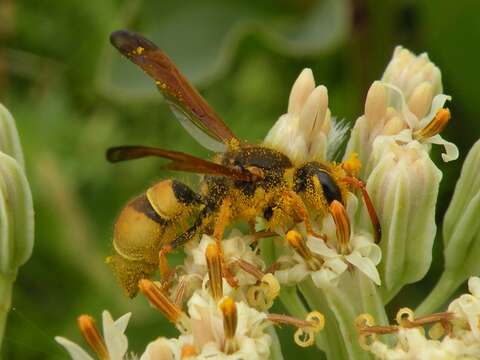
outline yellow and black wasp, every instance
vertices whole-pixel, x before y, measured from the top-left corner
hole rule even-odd
[[[296,166],[285,154],[263,145],[248,144],[238,139],[222,120],[180,72],[166,54],[153,43],[140,35],[124,30],[111,33],[111,42],[121,53],[138,66],[153,79],[179,121],[198,142],[215,153],[211,160],[205,160],[185,153],[144,146],[121,146],[108,149],[106,158],[111,162],[116,162],[152,156],[169,159],[166,169],[204,174],[197,192],[178,180],[162,180],[126,205],[116,221],[113,241],[114,255],[108,259],[128,296],[136,295],[138,281],[142,278],[151,276],[159,266],[165,272],[165,255],[201,234],[213,235],[221,252],[221,240],[227,226],[242,220],[250,224],[253,232],[257,217],[263,217],[267,231],[288,230],[303,221],[308,233],[314,234],[309,215],[310,210],[322,215],[331,212],[332,204],[344,206],[350,186],[360,188],[374,227],[376,240],[380,240],[380,225],[370,199],[361,181],[353,177],[339,164],[322,161],[312,161]],[[226,268],[224,273],[227,278],[229,273]]]

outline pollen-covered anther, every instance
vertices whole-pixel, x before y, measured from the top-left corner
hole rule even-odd
[[[173,323],[178,327],[180,331],[184,332],[188,332],[188,318],[184,312],[172,301],[169,298],[161,289],[160,287],[150,280],[146,279],[141,279],[138,284],[140,290],[143,294],[148,300],[152,306],[162,313],[167,319]]]
[[[298,231],[294,230],[287,231],[287,233],[285,238],[290,246],[303,258],[310,270],[315,271],[319,270],[321,266],[321,260],[314,256],[311,251],[308,247],[306,242],[302,235]]]
[[[108,360],[109,356],[108,351],[103,338],[100,334],[95,324],[95,320],[91,316],[87,315],[82,315],[78,317],[77,322],[82,335],[88,344],[101,360]]]
[[[227,354],[231,354],[237,351],[238,346],[235,340],[235,333],[236,331],[238,318],[237,317],[237,310],[236,305],[233,299],[229,297],[227,297],[220,303],[219,307],[223,315],[223,323],[225,338],[225,342],[223,351]]]
[[[288,325],[293,326],[298,328],[294,334],[294,340],[296,344],[302,347],[308,347],[314,344],[315,340],[315,335],[324,328],[325,324],[325,320],[324,315],[317,311],[308,313],[305,320],[298,319],[296,318],[281,314],[268,314],[267,319],[271,322],[276,325]]]
[[[446,108],[441,108],[436,114],[429,124],[428,124],[423,128],[418,130],[414,133],[414,137],[419,140],[422,140],[430,138],[442,132],[448,123],[451,117],[450,109]]]
[[[344,206],[338,201],[334,200],[330,205],[330,212],[332,216],[336,226],[336,232],[339,249],[340,254],[347,254],[351,252],[350,245],[350,224],[347,212]]]
[[[205,252],[205,256],[208,270],[209,281],[211,294],[213,298],[217,301],[221,299],[223,295],[222,270],[221,255],[217,245],[212,243],[208,245]]]

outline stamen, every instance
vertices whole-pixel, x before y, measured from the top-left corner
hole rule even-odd
[[[339,250],[341,254],[346,254],[350,253],[350,243],[349,245],[350,237],[350,225],[347,212],[344,206],[338,201],[334,200],[330,205],[330,212],[332,216],[336,226],[336,231],[337,239],[339,246]]]
[[[180,331],[184,332],[188,332],[188,318],[184,312],[164,294],[162,290],[153,282],[147,279],[140,280],[138,285],[140,290],[148,300],[151,304],[154,307],[162,313],[167,319],[173,323],[178,327]]]
[[[432,121],[423,128],[418,130],[414,133],[414,137],[419,140],[423,140],[434,136],[442,132],[448,123],[451,117],[450,109],[446,108],[441,108],[436,114]]]
[[[235,264],[239,266],[241,269],[254,277],[258,280],[261,280],[265,274],[257,267],[251,263],[246,261],[242,259],[235,259]]]
[[[227,354],[231,354],[237,350],[237,345],[235,339],[235,334],[237,326],[237,310],[236,305],[232,298],[226,297],[223,301],[219,306],[220,310],[222,311],[223,317],[223,322],[225,337],[224,352]]]
[[[317,311],[313,311],[306,315],[306,320],[302,320],[285,315],[279,314],[267,314],[267,319],[271,322],[276,325],[290,325],[298,328],[294,335],[294,340],[296,344],[302,347],[307,347],[313,345],[315,341],[315,335],[324,328],[325,322],[324,315]]]
[[[213,298],[217,301],[221,299],[223,295],[222,268],[221,256],[218,248],[216,244],[208,244],[205,254],[208,271],[210,287],[211,294]]]
[[[304,238],[298,231],[294,230],[289,230],[286,235],[286,239],[289,244],[305,261],[310,270],[317,271],[321,266],[320,260],[315,257],[314,256],[311,251],[308,247]]]
[[[78,326],[80,330],[82,335],[86,341],[93,351],[97,354],[100,359],[104,360],[108,360],[109,356],[108,351],[103,338],[100,334],[95,324],[95,320],[91,316],[87,315],[81,315],[77,320]]]

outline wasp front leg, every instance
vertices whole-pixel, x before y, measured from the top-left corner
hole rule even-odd
[[[321,239],[326,240],[325,234],[315,232],[313,228],[309,213],[305,204],[301,197],[293,191],[288,191],[285,195],[286,199],[289,203],[291,208],[295,214],[300,220],[304,222],[307,233]]]

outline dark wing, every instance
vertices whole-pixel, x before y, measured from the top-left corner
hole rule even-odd
[[[230,143],[234,139],[238,140],[234,134],[196,90],[180,72],[170,58],[152,42],[138,34],[123,30],[111,33],[110,41],[121,53],[145,71],[148,75],[154,79],[157,86],[181,123],[192,136],[204,146],[215,151],[221,151],[226,149],[225,145]]]
[[[108,149],[106,155],[109,162],[117,162],[136,159],[151,156],[159,157],[171,160],[172,161],[163,168],[171,170],[176,170],[204,174],[208,174],[228,177],[236,180],[249,181],[253,181],[253,175],[246,170],[229,167],[202,159],[185,153],[157,148],[141,146],[121,146]]]

